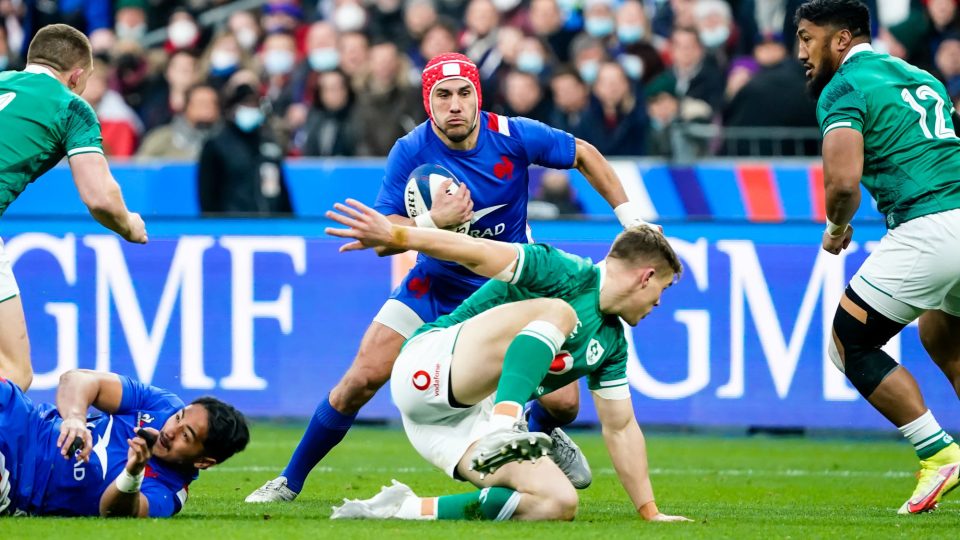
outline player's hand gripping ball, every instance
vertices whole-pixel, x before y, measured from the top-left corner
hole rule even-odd
[[[404,194],[406,210],[409,218],[413,219],[420,215],[428,213],[432,207],[435,200],[444,195],[441,191],[442,186],[448,181],[452,182],[446,190],[447,195],[456,194],[462,184],[452,172],[437,164],[424,164],[413,170],[409,175]],[[471,223],[469,220],[455,226],[447,227],[447,230],[465,234],[469,233]]]

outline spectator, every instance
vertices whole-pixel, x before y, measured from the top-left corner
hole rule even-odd
[[[227,26],[229,33],[233,34],[241,49],[248,54],[254,53],[260,43],[262,32],[257,18],[250,11],[236,11],[228,17]]]
[[[648,128],[648,120],[645,108],[638,102],[629,79],[619,62],[607,61],[601,65],[596,82],[593,86],[593,99],[589,108],[581,129],[583,138],[595,146],[603,155],[628,156],[637,156],[645,154],[645,141]]]
[[[417,46],[421,41],[426,31],[436,23],[438,18],[438,14],[433,0],[407,0],[404,10],[404,24],[408,36],[406,53],[412,57]]]
[[[550,120],[550,107],[549,100],[545,98],[543,90],[537,77],[533,74],[517,70],[511,70],[505,78],[505,103],[497,109],[506,116],[522,116],[548,124]]]
[[[930,49],[929,53],[931,58],[936,56],[941,43],[949,36],[957,34],[960,30],[960,13],[958,13],[958,0],[925,0],[927,15],[930,21],[930,32],[928,40]]]
[[[183,113],[175,116],[170,124],[160,126],[148,132],[136,155],[140,158],[163,158],[188,161],[196,161],[202,144],[220,119],[219,97],[216,89],[206,84],[200,84],[191,87],[186,93],[186,103]]]
[[[294,95],[293,72],[297,62],[296,43],[292,34],[284,33],[272,33],[265,38],[259,57],[263,70],[263,77],[265,81],[264,90],[265,97],[269,99],[273,112],[281,116],[285,116],[289,107],[300,99]]]
[[[145,93],[143,103],[140,110],[146,129],[150,130],[160,125],[169,123],[175,114],[182,112],[186,101],[185,97],[187,89],[197,81],[197,60],[192,52],[183,50],[173,53],[169,58],[162,74],[154,77],[148,84]]]
[[[201,35],[200,30],[192,14],[184,9],[178,9],[171,15],[167,29],[167,39],[164,45],[165,51],[169,54],[181,50],[189,50],[197,53],[200,49],[200,45]]]
[[[117,8],[114,18],[114,30],[117,41],[131,41],[138,42],[145,36],[147,29],[147,21],[146,17],[145,4],[143,0],[120,0],[117,4]]]
[[[571,53],[574,64],[582,80],[588,85],[592,85],[596,79],[599,69],[600,64],[608,58],[606,49],[601,41],[587,35],[580,35],[573,42],[571,46]]]
[[[357,116],[358,134],[358,155],[386,156],[396,140],[410,131],[425,118],[425,113],[419,105],[421,101],[420,88],[410,84],[405,60],[394,43],[385,42],[374,46],[370,51],[370,71],[366,82],[358,94]]]
[[[282,150],[263,128],[265,116],[261,108],[257,90],[248,84],[229,84],[225,92],[227,123],[203,144],[198,167],[198,195],[201,212],[205,214],[239,214],[251,216],[283,215],[292,213],[284,175]],[[230,82],[234,83],[247,72],[241,71]]]
[[[303,19],[303,12],[298,1],[294,0],[269,0],[263,5],[260,25],[265,34],[279,33],[288,33],[296,35]]]
[[[549,124],[554,127],[568,132],[580,138],[582,131],[581,126],[590,103],[589,98],[590,94],[588,87],[580,77],[578,72],[571,68],[562,68],[553,74],[550,83],[553,105]]]
[[[113,157],[128,157],[134,155],[140,135],[143,131],[143,125],[133,109],[127,105],[120,94],[107,86],[111,71],[108,64],[98,57],[93,63],[93,70],[87,81],[86,87],[81,95],[94,109],[100,122],[104,154]]]
[[[722,108],[725,83],[723,74],[712,59],[707,57],[696,30],[689,28],[676,28],[670,38],[670,54],[673,59],[673,66],[651,82],[651,86],[658,88],[669,87],[672,93],[680,98],[681,116],[688,121],[692,120],[709,122]]]
[[[96,52],[102,52],[110,47],[113,41],[112,22],[112,0],[74,0],[42,1],[30,0],[23,2],[25,9],[23,20],[23,29],[25,37],[20,53],[21,57],[26,57],[26,49],[32,36],[41,28],[49,24],[62,23],[68,24],[76,28],[88,36]]]
[[[422,70],[425,66],[428,59],[443,53],[458,51],[457,42],[457,29],[454,23],[445,18],[438,18],[438,20],[426,30],[420,43],[420,47],[411,58],[413,64],[412,68],[415,76],[412,80],[419,81]]]
[[[528,206],[528,216],[532,219],[549,220],[553,219],[579,217],[584,213],[583,207],[573,190],[570,183],[569,172],[565,170],[545,169],[541,177],[540,185],[531,202]]]
[[[340,67],[350,78],[352,86],[356,89],[361,86],[366,75],[367,68],[367,64],[369,60],[369,41],[365,34],[358,32],[350,32],[340,35],[338,44],[340,63]]]
[[[659,52],[651,43],[651,33],[648,20],[643,6],[639,0],[627,0],[621,5],[616,14],[617,32],[617,40],[619,48],[618,59],[631,79],[645,84],[664,71],[664,65]]]
[[[402,51],[407,51],[412,43],[407,32],[404,27],[403,12],[400,0],[375,0],[369,11],[369,19],[368,32],[374,41],[390,41],[396,43]]]
[[[672,35],[673,29],[678,27],[691,28],[696,27],[696,18],[694,10],[697,4],[698,0],[669,0],[669,2],[655,2],[656,9],[652,21],[652,29],[659,36],[668,38]],[[795,1],[802,2],[807,0],[796,0]]]
[[[935,60],[937,70],[947,90],[952,101],[956,102],[960,97],[960,35],[955,34],[944,39],[938,48]],[[960,128],[960,123],[958,123],[957,128]]]
[[[306,138],[302,154],[306,156],[352,156],[356,154],[357,141],[355,133],[358,126],[353,117],[355,97],[345,74],[339,70],[332,70],[320,74],[314,100],[308,116],[305,128]]]
[[[337,46],[337,37],[336,30],[330,22],[318,21],[309,26],[306,36],[306,48],[307,52],[306,61],[301,63],[296,67],[292,77],[293,95],[295,102],[289,106],[288,113],[291,126],[301,126],[305,120],[310,106],[314,104],[320,74],[337,68],[340,62]]]
[[[544,82],[548,81],[555,61],[547,44],[537,37],[528,36],[522,40],[519,49],[516,62],[516,69],[520,71],[534,75],[539,81]]]
[[[494,75],[500,64],[500,57],[497,51],[497,28],[500,21],[499,13],[491,0],[470,0],[467,6],[465,17],[466,26],[460,38],[460,50],[478,66],[482,85]],[[425,59],[433,57],[424,52]]]
[[[756,46],[754,55],[759,71],[735,93],[724,111],[724,125],[744,127],[817,127],[815,102],[808,97],[805,87],[806,81],[802,68],[793,58],[789,58],[785,47],[779,38],[769,37]],[[738,141],[734,148],[728,150],[735,155],[817,155],[818,145],[813,140],[804,145],[774,146],[768,139],[763,139],[751,146],[745,141]]]
[[[230,33],[222,33],[215,36],[199,64],[199,79],[203,80],[216,87],[223,87],[230,78],[237,72],[244,69],[251,69],[253,65],[252,59],[241,46],[236,36]]]
[[[604,42],[605,46],[611,44],[615,35],[616,28],[615,23],[613,5],[613,0],[585,0],[584,5],[584,31],[590,36]]]
[[[149,84],[150,71],[145,52],[138,41],[124,40],[117,43],[113,48],[112,63],[114,70],[114,75],[111,86],[122,95],[127,104],[139,111],[143,105],[146,91]]]
[[[699,0],[694,9],[697,31],[702,45],[721,69],[725,69],[737,43],[737,34],[734,25],[730,5],[723,0]]]
[[[529,14],[530,25],[533,35],[547,42],[553,53],[562,64],[571,61],[570,50],[571,44],[577,32],[566,28],[564,15],[556,0],[531,0]]]
[[[335,7],[331,20],[338,31],[343,33],[352,32],[365,32],[367,25],[367,14],[363,7],[358,0],[340,0]]]

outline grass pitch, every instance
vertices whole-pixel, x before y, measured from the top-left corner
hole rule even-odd
[[[937,512],[919,516],[896,516],[896,510],[914,487],[915,458],[908,444],[893,440],[828,440],[791,438],[648,435],[653,483],[661,511],[689,516],[696,523],[674,524],[647,524],[636,516],[614,473],[597,432],[571,432],[587,454],[594,469],[594,485],[582,492],[579,514],[573,523],[404,522],[330,521],[330,506],[343,498],[370,497],[394,477],[424,496],[469,491],[472,487],[451,480],[427,465],[412,449],[399,429],[355,428],[310,477],[303,494],[293,504],[245,505],[241,499],[281,469],[302,434],[302,426],[288,426],[257,423],[248,450],[222,466],[204,473],[192,487],[184,512],[170,520],[13,518],[0,522],[6,538],[123,539],[141,537],[161,537],[186,540],[361,538],[395,539],[546,538],[813,538],[940,537],[960,520],[960,495],[948,498]]]

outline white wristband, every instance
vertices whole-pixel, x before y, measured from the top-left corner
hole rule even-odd
[[[118,491],[130,494],[139,492],[144,478],[144,471],[142,471],[136,476],[129,474],[125,467],[114,481]]]
[[[628,201],[617,206],[614,210],[614,212],[621,224],[625,229],[627,228],[645,225],[648,223],[641,217],[641,211],[638,205],[632,202]]]
[[[415,217],[414,220],[417,226],[423,228],[438,228],[434,221],[433,221],[429,211],[426,212]]]
[[[826,232],[829,236],[834,237],[838,237],[846,231],[850,224],[838,225],[834,223],[827,219],[826,222]]]

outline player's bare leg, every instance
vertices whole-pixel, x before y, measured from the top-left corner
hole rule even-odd
[[[378,322],[372,322],[363,336],[358,352],[351,366],[327,397],[318,407],[304,435],[281,476],[269,481],[248,496],[246,502],[271,502],[292,501],[301,491],[307,475],[326,454],[342,440],[352,424],[356,414],[389,379],[391,371],[405,339],[400,333]]]
[[[0,302],[0,376],[14,383],[24,391],[28,391],[33,379],[33,373],[30,355],[30,349],[24,314],[20,297],[15,296]]]
[[[923,314],[919,319],[919,336],[927,352],[944,373],[954,388],[956,393],[960,396],[960,318],[938,310],[931,310]]]
[[[395,481],[393,485],[382,489],[380,493],[370,499],[347,501],[340,507],[335,507],[332,519],[347,518],[433,520],[481,519],[488,520],[573,520],[577,512],[578,498],[576,491],[561,470],[549,459],[508,463],[493,473],[482,476],[471,468],[471,456],[475,450],[476,443],[467,450],[456,469],[462,477],[482,489],[478,491],[437,497],[419,497],[408,487]]]

